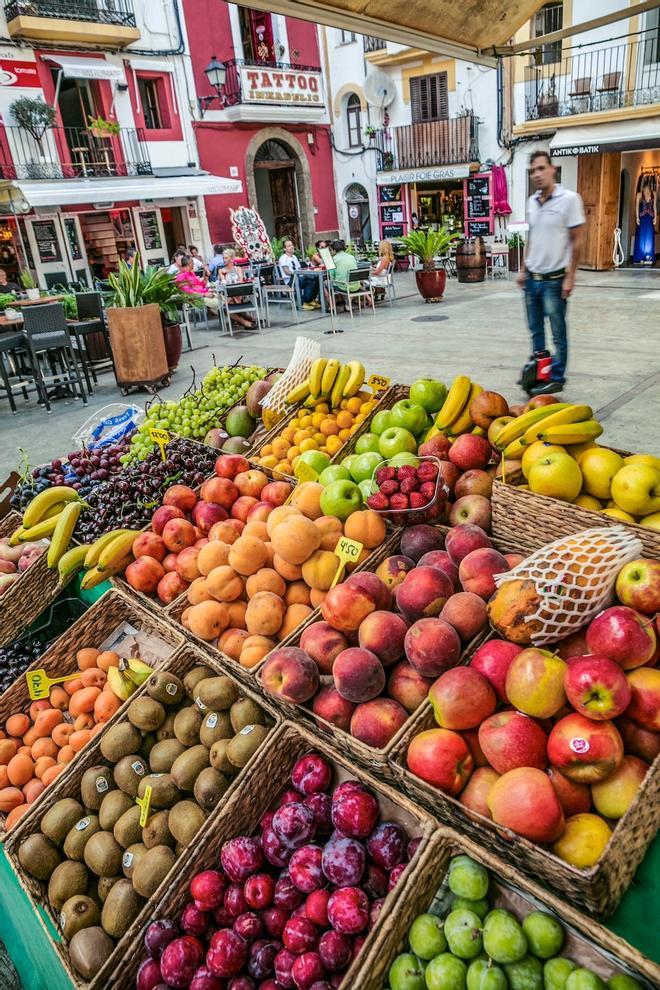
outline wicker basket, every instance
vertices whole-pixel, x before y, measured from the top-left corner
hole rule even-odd
[[[520,920],[532,910],[551,911],[565,928],[566,939],[560,954],[596,972],[605,980],[615,973],[624,972],[641,983],[647,990],[655,990],[660,984],[660,967],[610,931],[581,914],[518,871],[513,866],[454,831],[442,829],[433,837],[430,869],[422,877],[419,873],[410,877],[397,912],[388,914],[371,944],[354,983],[355,987],[376,990],[387,986],[387,972],[398,953],[405,950],[408,932],[415,917],[428,910],[445,880],[450,859],[456,854],[466,854],[479,862],[490,871],[490,905],[510,909]],[[444,889],[438,907],[444,906]]]
[[[62,676],[75,670],[75,655],[77,650],[87,645],[101,644],[125,621],[137,629],[144,630],[158,637],[174,651],[183,644],[185,638],[168,624],[157,621],[153,614],[119,592],[112,589],[104,595],[30,666],[25,673],[37,669],[44,669],[49,676]],[[13,714],[27,711],[31,703],[26,678],[22,674],[0,697],[0,725],[4,726],[7,719]],[[4,834],[5,814],[0,813],[0,840]],[[113,719],[125,709],[123,705]],[[39,805],[41,797],[35,801],[35,806]]]
[[[380,916],[383,920],[400,911],[403,895],[413,878],[422,877],[429,872],[432,847],[429,840],[435,829],[435,823],[405,797],[373,779],[311,734],[289,723],[285,723],[271,735],[269,746],[263,748],[261,755],[244,773],[243,786],[235,790],[205,834],[207,841],[190,848],[177,877],[160,900],[158,917],[177,918],[189,898],[188,886],[192,876],[200,870],[218,868],[220,850],[222,843],[237,835],[254,833],[260,819],[282,792],[288,788],[291,769],[296,761],[308,751],[320,752],[334,767],[336,783],[357,778],[372,790],[378,799],[384,818],[402,823],[411,837],[419,836],[422,840],[402,880],[386,899]],[[136,946],[141,946],[142,926],[135,924],[124,940],[130,938],[130,953],[116,968],[109,983],[115,990],[133,990],[136,972],[144,956]],[[348,972],[341,986],[346,989],[358,986],[355,979],[363,959],[379,933],[383,921],[377,923],[368,936],[362,951]]]
[[[57,569],[48,569],[45,552],[6,590],[0,602],[0,646],[4,646],[12,641],[37,618],[40,613],[50,604],[62,589]],[[0,522],[0,537],[9,537],[21,524],[21,515],[12,509]]]
[[[71,966],[65,942],[59,939],[52,942],[74,987],[96,990],[112,985],[107,978],[116,967],[122,968],[121,959],[135,951],[135,934],[152,919],[170,884],[175,883],[179,876],[187,877],[184,858],[193,854],[194,847],[206,847],[205,839],[225,805],[230,803],[234,792],[241,791],[249,779],[251,770],[261,757],[258,750],[245,767],[232,780],[222,800],[209,816],[190,846],[184,850],[172,870],[145,906],[129,931],[119,940],[115,951],[94,979],[89,983],[82,979]],[[100,738],[96,737],[83,751],[77,761],[70,765],[49,790],[46,798],[18,823],[5,841],[5,851],[17,874],[19,882],[30,898],[41,907],[57,930],[59,921],[58,915],[51,909],[47,897],[47,884],[40,882],[24,873],[18,858],[18,850],[23,840],[39,830],[41,821],[48,810],[59,800],[66,797],[80,798],[80,781],[84,771],[93,766],[110,765],[100,752]],[[195,666],[206,663],[219,673],[225,673],[194,648],[186,645],[177,650],[167,665],[168,670],[181,677]],[[242,695],[250,697],[265,710],[270,724],[277,725],[277,715],[254,693],[241,686]],[[124,710],[113,719],[113,723],[127,720]],[[146,693],[144,685],[133,697]]]

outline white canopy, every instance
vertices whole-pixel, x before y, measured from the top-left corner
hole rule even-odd
[[[122,68],[103,59],[55,55],[47,54],[45,58],[60,67],[64,78],[85,79],[103,79],[118,82],[125,81],[125,76]]]
[[[210,175],[160,177],[149,176],[137,177],[115,177],[103,179],[92,179],[19,181],[15,183],[31,207],[52,207],[79,204],[101,204],[139,200],[159,200],[167,198],[192,197],[203,195],[240,194],[243,190],[240,180]]]

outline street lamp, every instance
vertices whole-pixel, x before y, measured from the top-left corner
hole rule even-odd
[[[205,112],[215,99],[219,100],[221,107],[225,102],[222,93],[226,77],[226,65],[218,60],[214,53],[209,63],[204,70],[204,72],[211,86],[216,91],[216,96],[199,97],[199,106],[201,118]]]

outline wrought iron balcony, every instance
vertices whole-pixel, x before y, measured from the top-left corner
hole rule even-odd
[[[365,53],[378,51],[386,49],[386,41],[382,39],[370,36],[363,36],[363,49]]]
[[[111,24],[135,27],[136,23],[132,0],[5,0],[5,13],[8,21],[20,16],[76,20],[96,23]]]
[[[379,171],[388,171],[412,168],[454,165],[479,161],[478,130],[478,120],[473,114],[449,119],[410,124],[376,131],[377,165]]]
[[[321,66],[279,62],[238,59],[233,59],[226,62],[226,77],[222,92],[226,106],[235,106],[239,104],[282,105],[317,108],[322,109],[324,105]]]
[[[539,56],[539,63],[525,67],[525,120],[568,116],[643,105],[660,103],[660,36],[657,30],[642,33],[626,42],[599,49],[588,48],[562,57],[556,62],[545,64]]]
[[[140,32],[137,26],[132,0],[4,0],[4,8],[7,21],[7,30],[10,36],[29,40],[57,42],[73,42],[84,47],[95,46],[122,47],[140,38]],[[97,30],[90,34],[90,23],[96,25]]]
[[[7,126],[0,140],[0,177],[4,179],[62,179],[153,174],[142,129],[121,129],[118,134],[97,138],[88,128],[57,127],[49,128],[39,140],[18,126]]]

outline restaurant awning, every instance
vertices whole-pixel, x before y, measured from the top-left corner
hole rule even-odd
[[[125,82],[125,76],[122,68],[103,59],[91,58],[81,58],[47,54],[44,58],[60,67],[64,78],[85,79],[102,79],[117,82]]]
[[[604,152],[629,151],[660,147],[660,118],[655,116],[648,118],[632,119],[624,121],[563,128],[557,131],[550,142],[550,151],[553,157],[567,157]]]
[[[209,175],[200,175],[164,177],[147,176],[141,177],[122,177],[98,179],[82,179],[43,181],[18,180],[15,184],[31,207],[50,207],[85,204],[100,204],[119,203],[136,200],[156,200],[204,195],[239,194],[243,191],[241,180]]]

